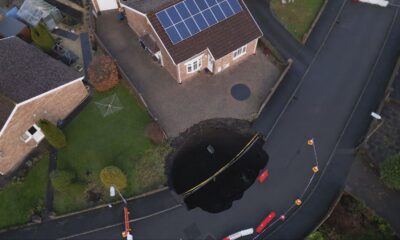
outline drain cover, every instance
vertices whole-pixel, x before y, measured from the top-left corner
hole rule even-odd
[[[243,101],[249,98],[251,94],[251,92],[248,86],[244,84],[235,84],[231,89],[231,93],[232,97],[236,99],[236,100]]]

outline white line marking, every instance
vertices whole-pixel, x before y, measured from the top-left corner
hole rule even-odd
[[[123,225],[125,223],[116,223],[118,224],[114,224],[91,230],[84,232],[67,236],[66,237],[58,238],[56,239],[60,240],[69,239],[88,234],[112,228]],[[129,223],[136,222],[153,217],[154,216],[159,215],[164,213],[175,209],[182,206],[183,205],[179,204],[172,207],[156,212],[142,217],[130,220]]]

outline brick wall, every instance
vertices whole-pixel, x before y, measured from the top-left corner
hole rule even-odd
[[[125,13],[127,20],[128,24],[135,33],[140,37],[146,34],[147,33],[151,32],[151,28],[147,22],[147,20],[146,16],[144,16],[129,9],[125,8]]]
[[[197,55],[198,56],[202,54],[203,54],[202,58],[202,62],[201,67],[198,72],[187,73],[187,68],[185,63],[189,62],[196,57],[194,57],[182,63],[178,64],[178,70],[179,70],[182,82],[188,81],[197,75],[197,73],[204,70],[206,67],[207,69],[209,53],[208,50],[204,50],[202,53]]]
[[[234,60],[233,57],[233,52],[229,53],[223,57],[215,61],[214,69],[214,73],[217,74],[219,73],[218,70],[221,69],[221,73],[224,70],[245,60],[250,56],[254,54],[255,54],[257,45],[258,39],[256,39],[247,44],[246,51],[246,53],[240,57]]]
[[[63,119],[70,113],[85,99],[88,94],[86,89],[82,82],[83,81],[77,81],[56,91],[21,105],[17,106],[16,111],[14,115],[0,138],[0,151],[2,152],[2,156],[0,159],[0,172],[4,174],[18,166],[25,157],[30,152],[36,147],[36,143],[33,139],[26,143],[21,140],[21,136],[35,123],[42,118],[48,119],[54,123],[59,119]]]

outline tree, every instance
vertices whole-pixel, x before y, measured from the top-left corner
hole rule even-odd
[[[105,187],[108,188],[112,185],[117,186],[118,190],[122,191],[122,189],[126,188],[127,184],[127,179],[125,175],[122,171],[122,170],[115,166],[108,166],[104,168],[103,168],[100,173],[100,178]]]
[[[54,188],[55,189],[60,192],[66,191],[72,182],[72,181],[75,177],[75,176],[72,172],[66,171],[61,171],[55,170],[57,171],[53,171],[50,176],[52,185]]]
[[[107,56],[96,56],[92,61],[88,69],[89,82],[93,85],[96,90],[101,92],[106,91],[114,87],[119,81],[118,69],[114,61],[111,57]]]
[[[388,187],[393,189],[400,190],[400,154],[396,154],[385,159],[383,163],[380,166],[380,172],[381,178]]]
[[[49,143],[51,145],[56,149],[60,149],[66,146],[66,138],[63,132],[52,123],[49,121],[45,119],[40,119],[42,120],[39,120],[38,124],[44,134],[46,139]]]

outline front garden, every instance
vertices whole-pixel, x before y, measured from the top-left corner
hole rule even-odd
[[[300,41],[302,41],[305,35],[309,30],[324,3],[325,0],[296,0],[292,3],[282,4],[282,0],[271,0],[271,8],[281,22],[294,36],[294,37]]]
[[[147,137],[146,130],[152,121],[144,107],[139,104],[130,91],[124,84],[120,84],[111,90],[101,93],[95,92],[91,101],[64,129],[68,146],[58,151],[57,169],[52,178],[55,189],[54,204],[54,210],[57,214],[61,214],[86,208],[101,203],[111,201],[108,188],[103,185],[100,179],[101,170],[109,166],[114,166],[121,169],[126,178],[127,182],[125,189],[120,189],[125,197],[137,195],[156,188],[165,183],[164,170],[164,158],[169,148],[164,144],[155,144]]]
[[[15,225],[19,225],[28,222],[33,214],[38,214],[44,207],[45,196],[48,180],[48,158],[46,153],[39,157],[34,157],[33,160],[29,160],[29,164],[33,164],[27,173],[27,169],[23,169],[10,183],[0,190],[0,229]]]

